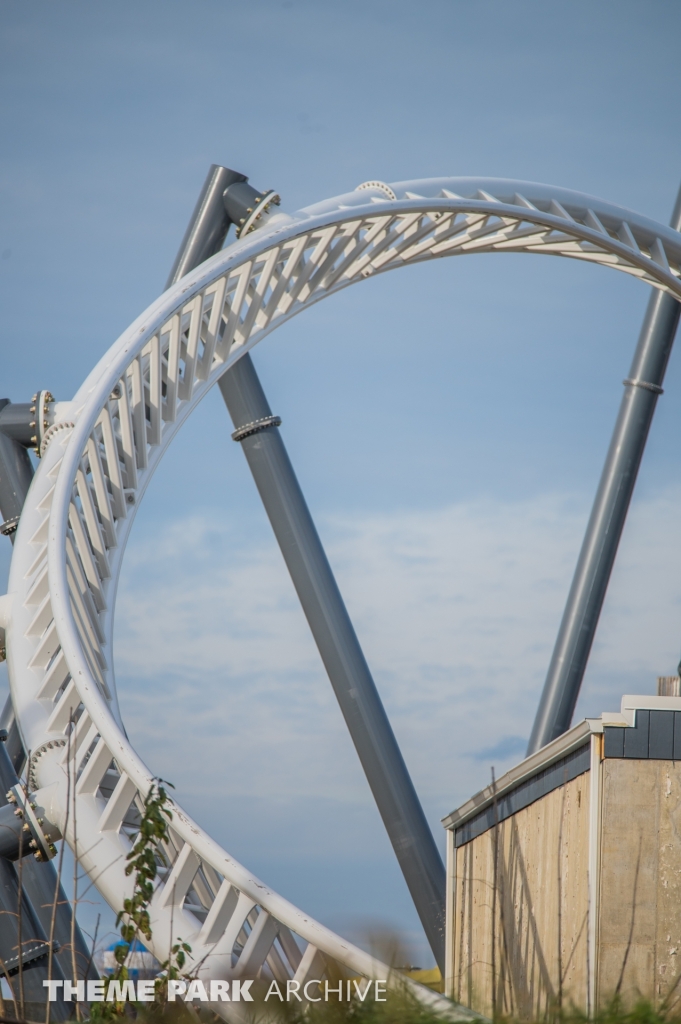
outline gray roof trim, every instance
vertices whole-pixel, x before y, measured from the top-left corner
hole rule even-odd
[[[496,800],[523,782],[532,777],[584,744],[589,735],[602,732],[603,725],[600,719],[585,719],[576,726],[511,769],[496,782]],[[445,829],[454,829],[492,804],[495,799],[491,784],[469,799],[466,803],[441,820]]]

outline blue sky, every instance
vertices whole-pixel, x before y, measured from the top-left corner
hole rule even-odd
[[[663,1],[553,2],[482,0],[354,2],[171,0],[5,3],[0,7],[0,258],[2,395],[25,402],[39,386],[68,399],[102,353],[163,286],[208,166],[213,161],[241,170],[260,188],[275,187],[289,211],[376,178],[391,181],[448,174],[518,177],[583,190],[667,222],[681,175],[678,48],[681,8]],[[498,255],[447,260],[380,277],[314,307],[266,340],[254,357],[282,431],[438,840],[440,817],[517,759],[524,747],[648,294],[645,284],[607,270],[556,259]],[[151,767],[174,781],[185,806],[236,856],[313,915],[361,940],[379,925],[400,929],[417,960],[427,957],[410,904],[354,755],[218,395],[211,393],[175,442],[140,510],[120,588],[116,657],[122,703],[131,736]],[[673,353],[578,713],[617,709],[621,692],[651,691],[655,676],[673,671],[681,651],[681,560],[677,509],[681,490],[681,353]]]

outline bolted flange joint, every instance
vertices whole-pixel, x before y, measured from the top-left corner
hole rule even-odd
[[[266,192],[259,192],[246,181],[240,181],[229,186],[223,194],[224,205],[230,219],[236,226],[237,239],[256,229],[264,216],[270,212],[272,206],[279,206],[281,201],[280,197],[273,189]]]
[[[42,448],[44,437],[49,428],[48,405],[55,402],[54,396],[48,390],[42,390],[34,394],[30,408],[33,419],[29,425],[35,430],[31,438],[36,455],[40,458],[42,454]]]
[[[47,861],[56,855],[55,841],[61,837],[58,827],[45,819],[45,811],[37,802],[35,793],[27,795],[22,785],[14,785],[7,794],[8,806],[0,809],[0,821],[4,828],[0,828],[0,855],[10,860],[17,860],[32,853],[37,861]]]
[[[19,516],[15,516],[0,523],[0,534],[10,537],[17,530],[20,518]]]

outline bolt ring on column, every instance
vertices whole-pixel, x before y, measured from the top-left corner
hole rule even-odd
[[[657,394],[663,394],[665,389],[653,383],[641,380],[625,378],[622,382],[624,386],[630,386],[639,387]]]
[[[279,427],[282,422],[280,416],[272,415],[273,416],[264,417],[248,423],[234,431],[231,436],[235,442],[239,442],[257,433],[272,427]]]

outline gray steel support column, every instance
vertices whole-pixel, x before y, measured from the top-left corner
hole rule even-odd
[[[232,184],[247,181],[246,176],[222,166],[212,164],[194,210],[181,245],[166,284],[166,289],[222,248],[231,223],[223,198],[225,190]]]
[[[70,904],[58,879],[54,861],[38,862],[30,855],[24,858],[21,871],[25,905],[29,905],[32,913],[39,923],[45,936],[49,936],[52,925],[52,910],[57,889],[57,909],[55,915],[53,937],[59,948],[54,959],[53,978],[58,979],[64,977],[71,979],[72,973],[71,939],[72,913]],[[7,743],[0,740],[0,808],[7,804],[6,793],[20,781],[7,749]],[[95,980],[99,975],[92,963],[87,974],[86,970],[91,959],[91,954],[77,921],[75,927],[75,939],[76,963],[80,978],[87,977]],[[47,978],[47,961],[39,960],[33,969],[36,978]]]
[[[40,864],[33,859],[32,852],[27,847],[20,867],[4,857],[0,858],[0,956],[7,965],[18,956],[18,930],[19,878],[22,890],[22,955],[29,961],[24,965],[23,988],[25,1000],[34,1004],[46,1002],[46,991],[41,983],[48,978],[47,940],[49,936],[56,879],[56,874],[52,862]],[[19,781],[6,749],[6,744],[0,735],[0,805],[3,813],[7,813],[8,806],[5,793]],[[54,955],[52,978],[59,981],[72,976],[70,952]],[[70,915],[67,904],[68,933],[62,926],[64,914],[58,910],[55,920],[54,941],[58,946],[70,944]],[[51,1016],[53,1020],[64,1020],[68,1015],[68,1007],[60,1003],[54,1006]],[[19,982],[16,976],[12,979],[16,997],[19,998]],[[50,877],[53,881],[50,890]]]
[[[50,933],[51,922],[55,891],[58,886],[57,901],[57,912],[55,917],[54,938],[60,947],[55,957],[58,967],[66,978],[71,979],[73,974],[71,948],[72,909],[63,887],[57,878],[57,873],[53,861],[40,863],[31,857],[27,857],[23,865],[23,885],[25,892],[29,897],[35,913],[46,935]],[[100,975],[92,957],[92,951],[87,944],[77,920],[75,926],[75,958],[78,978],[96,980]]]
[[[33,468],[27,451],[14,437],[8,436],[0,431],[0,510],[7,534],[13,542],[15,529],[33,476]],[[10,404],[8,399],[0,399],[0,411]],[[11,531],[8,527],[14,527]]]
[[[445,875],[443,864],[315,527],[277,427],[273,425],[242,437],[241,445],[279,545],[405,879],[438,965],[444,971],[444,921]],[[246,356],[219,380],[219,387],[237,431],[258,420],[274,419],[251,360]]]
[[[436,961],[444,976],[445,870],[443,864],[303,496],[279,432],[269,427],[241,439],[244,452],[354,743]],[[248,180],[228,169],[212,165],[166,287],[221,249],[230,224],[215,197],[234,182]],[[248,353],[218,383],[235,428],[273,416]]]
[[[625,390],[577,565],[527,750],[528,756],[569,729],[583,678],[640,465],[678,324],[681,305],[668,294],[654,289],[649,302],[628,378],[624,382]],[[681,189],[676,202],[670,225],[681,230]]]
[[[10,695],[7,699],[0,715],[0,730],[7,732],[7,739],[3,742],[13,768],[17,775],[21,775],[26,759],[26,755],[16,719]],[[0,794],[0,805],[4,794],[10,786],[6,786]]]
[[[25,884],[22,879],[21,952],[21,960],[19,960],[19,933],[17,909],[19,902],[19,881],[17,869],[10,861],[0,857],[0,949],[0,955],[11,976],[11,984],[18,1004],[22,988],[25,1002],[33,1004],[29,1009],[35,1012],[37,1003],[45,1007],[47,994],[42,982],[48,979],[47,968],[47,954],[48,948],[47,936],[36,915],[31,902],[26,900]],[[65,1020],[69,1015],[70,1007],[62,1002],[56,1002],[51,1006],[51,1020]],[[53,980],[63,980],[64,976],[55,958],[52,975]],[[19,979],[19,964],[22,963],[22,984]],[[0,978],[5,973],[0,966]],[[66,977],[71,978],[71,970]],[[25,1015],[30,1018],[31,1012]]]

